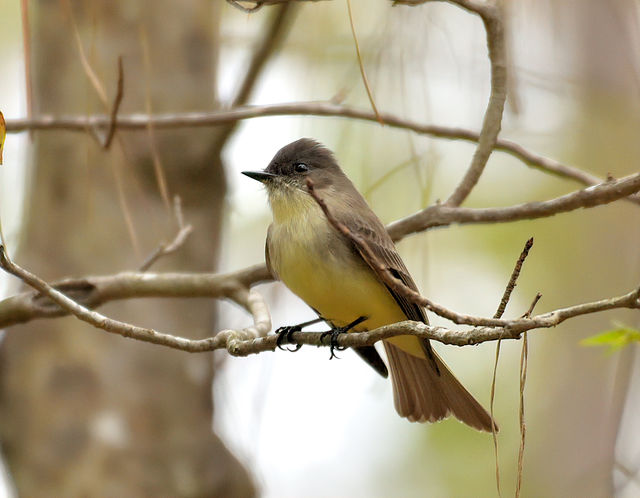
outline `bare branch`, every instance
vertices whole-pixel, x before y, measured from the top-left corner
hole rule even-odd
[[[493,318],[501,318],[503,315],[512,293],[516,285],[522,267],[533,245],[533,238],[527,239],[527,241],[515,265],[496,312]],[[493,372],[490,393],[490,411],[491,419],[494,420],[494,407],[496,388],[497,371],[501,347],[501,339],[496,342],[496,348]],[[494,448],[496,485],[499,498],[501,498],[500,474],[499,459],[499,446],[497,436],[497,426],[492,423],[492,437]],[[530,316],[533,309],[533,304],[527,315]]]
[[[145,272],[160,258],[176,252],[186,241],[193,229],[191,225],[185,225],[181,205],[181,200],[179,196],[174,196],[174,213],[178,227],[178,231],[173,240],[169,243],[162,243],[155,249],[153,253],[148,256],[140,267],[140,271]]]
[[[0,246],[0,266],[37,290],[56,304],[58,314],[62,314],[62,309],[103,330],[139,340],[189,352],[200,352],[226,348],[233,355],[242,356],[276,349],[277,334],[266,335],[271,326],[269,315],[265,303],[257,293],[249,290],[242,284],[256,277],[251,272],[264,275],[262,267],[255,267],[248,271],[238,272],[232,279],[219,276],[209,276],[209,280],[201,275],[155,275],[139,274],[135,282],[143,292],[136,294],[136,298],[148,295],[149,281],[155,281],[156,289],[164,290],[163,296],[176,296],[188,290],[188,295],[193,295],[194,288],[184,289],[184,280],[196,279],[211,291],[213,280],[217,280],[219,294],[233,300],[249,311],[254,319],[254,325],[238,331],[225,330],[208,339],[194,340],[162,333],[110,319],[79,304],[37,277],[9,260],[2,246]],[[496,320],[494,327],[476,327],[466,330],[455,330],[427,325],[420,322],[406,321],[382,327],[371,331],[342,334],[337,338],[338,346],[355,347],[371,345],[380,340],[400,335],[414,335],[435,340],[447,344],[462,346],[500,339],[517,338],[525,331],[542,328],[551,328],[572,317],[620,308],[640,309],[640,287],[625,295],[557,310],[530,318],[523,318],[516,320]],[[324,333],[302,332],[293,332],[290,339],[291,343],[323,346]],[[6,311],[7,303],[15,302],[19,295],[0,302],[0,309]],[[488,319],[478,318],[471,321],[483,324]],[[158,280],[162,281],[163,286],[158,286]],[[121,289],[121,295],[128,291]]]
[[[619,308],[640,309],[640,287],[622,296],[578,305],[527,318],[515,320],[500,320],[505,325],[494,327],[476,327],[466,330],[452,330],[445,327],[428,325],[421,322],[406,321],[384,326],[367,332],[351,332],[338,335],[337,344],[342,347],[359,347],[373,344],[378,341],[401,335],[414,335],[418,337],[435,340],[445,344],[460,346],[473,345],[501,339],[518,339],[524,331],[545,328],[551,328],[573,317]],[[240,356],[252,354],[275,349],[277,336],[269,335],[239,345],[234,352]],[[293,332],[289,341],[293,344],[324,346],[322,332]]]
[[[89,81],[97,93],[99,99],[106,110],[109,108],[109,104],[106,92],[104,87],[98,76],[91,66],[84,50],[78,26],[72,5],[70,0],[63,0],[63,3],[68,12],[81,64]]]
[[[447,205],[458,206],[466,199],[482,174],[495,145],[500,131],[506,97],[507,81],[507,63],[504,25],[502,21],[502,11],[497,7],[492,8],[487,4],[480,5],[476,2],[458,1],[452,2],[478,14],[482,19],[487,35],[487,43],[491,72],[491,88],[489,100],[485,113],[477,147],[467,172],[446,202]]]
[[[528,239],[519,257],[513,270],[496,313],[494,314],[494,318],[501,318],[509,301],[511,295],[516,285],[523,264],[529,253],[529,252],[533,245],[534,239],[532,238]]]
[[[477,147],[475,151],[470,165],[466,173],[446,202],[449,206],[459,206],[468,196],[478,181],[483,172],[491,153],[495,146],[500,130],[506,97],[507,85],[507,60],[505,34],[502,9],[495,2],[482,2],[474,0],[443,0],[476,14],[481,18],[486,32],[488,53],[491,75],[491,87],[489,100],[485,113]],[[416,5],[435,0],[398,0],[394,4]]]
[[[55,287],[73,295],[79,302],[90,308],[98,306],[110,300],[152,296],[165,297],[217,297],[222,295],[220,289],[228,282],[239,281],[245,286],[273,279],[264,264],[260,264],[231,274],[161,274],[127,273],[106,277],[90,277],[64,280],[55,284]],[[426,228],[454,223],[484,223],[494,221],[513,221],[517,219],[531,219],[542,216],[548,216],[573,209],[607,203],[640,189],[640,173],[627,178],[606,183],[548,201],[514,206],[510,208],[491,208],[483,209],[453,208],[441,205],[432,206],[426,210],[391,224],[387,228],[393,239],[398,240],[409,234]],[[60,316],[67,314],[57,307],[45,303],[31,292],[11,297],[0,302],[0,329],[37,318]],[[447,314],[443,315],[457,323],[496,325],[501,322],[474,323],[465,315]],[[440,306],[430,302],[423,304],[438,314],[442,310]]]
[[[123,98],[124,90],[124,76],[122,58],[121,54],[118,58],[118,75],[116,96],[115,96],[111,111],[109,129],[104,141],[103,148],[108,149],[115,134],[117,122],[117,114]]]
[[[159,152],[154,128],[152,123],[148,122],[146,129],[154,169],[154,173],[159,192],[168,213],[171,209],[170,195],[165,170]],[[147,31],[142,23],[139,27],[139,38],[142,51],[142,56],[144,67],[144,93],[145,109],[148,115],[152,115],[152,111],[151,82],[152,66]]]
[[[274,13],[257,46],[253,53],[247,69],[242,80],[238,85],[240,89],[229,106],[233,108],[246,104],[260,76],[269,62],[276,53],[277,48],[285,37],[295,11],[292,5],[287,3],[277,8],[279,9]],[[219,153],[238,125],[238,120],[228,120],[218,131],[215,137],[212,148]]]
[[[51,284],[52,287],[72,298],[78,303],[87,308],[96,308],[108,302],[127,299],[149,297],[182,298],[208,297],[215,298],[228,298],[231,290],[238,287],[247,287],[272,279],[264,265],[256,265],[236,272],[218,274],[202,273],[164,273],[160,274],[136,272],[127,272],[106,276],[92,276],[76,279],[66,279]],[[0,329],[40,318],[51,318],[70,314],[41,294],[34,292],[25,292],[0,301]]]
[[[485,2],[474,0],[392,0],[394,5],[400,5],[417,6],[425,3],[438,2],[446,2],[460,7],[481,16],[486,15],[488,10],[492,8],[492,3]]]
[[[538,292],[532,301],[527,311],[523,314],[521,318],[529,318],[532,314],[536,306],[542,297],[542,294]]]
[[[252,91],[259,76],[280,42],[285,35],[292,13],[292,6],[289,2],[280,7],[278,12],[275,13],[268,27],[254,52],[247,71],[241,84],[240,89],[234,99],[231,107],[235,107],[246,103]]]
[[[304,115],[328,117],[341,117],[372,122],[377,122],[377,117],[372,111],[329,102],[299,102],[291,103],[240,107],[224,111],[188,113],[176,113],[149,115],[141,114],[122,115],[118,117],[117,128],[125,130],[141,129],[151,126],[165,129],[172,128],[217,126],[241,120],[263,117]],[[604,182],[600,178],[573,167],[535,153],[510,140],[498,139],[495,149],[513,156],[529,166],[554,175],[574,180],[585,185],[594,185]],[[62,130],[82,132],[93,129],[107,128],[110,121],[108,117],[103,115],[57,117],[45,115],[31,119],[11,119],[7,121],[7,133],[15,133],[30,130]],[[477,142],[479,138],[479,133],[463,128],[422,124],[401,118],[392,114],[381,112],[380,116],[386,125],[393,128],[409,130],[418,134],[447,139]],[[634,196],[629,199],[640,205],[640,199]]]
[[[640,172],[618,180],[606,182],[553,199],[539,202],[530,202],[502,208],[471,208],[451,207],[440,204],[433,205],[419,212],[392,223],[387,228],[394,241],[400,239],[409,234],[420,232],[429,228],[445,226],[455,223],[461,224],[509,222],[553,216],[557,214],[571,211],[581,208],[587,208],[610,203],[640,191]]]
[[[108,332],[135,339],[189,352],[199,352],[225,348],[232,350],[238,342],[260,337],[266,335],[271,328],[271,319],[265,302],[258,293],[242,286],[229,287],[229,282],[226,283],[226,296],[247,310],[253,317],[253,325],[240,330],[225,330],[217,333],[214,337],[200,340],[192,340],[159,332],[152,329],[140,327],[106,317],[79,304],[34,275],[10,261],[5,251],[4,246],[0,246],[0,266],[55,302],[58,306],[72,314],[79,319]]]

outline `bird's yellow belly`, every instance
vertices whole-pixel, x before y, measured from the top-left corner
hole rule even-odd
[[[314,238],[322,235],[324,227],[313,230],[293,231],[273,226],[271,235],[270,260],[272,267],[285,285],[321,315],[323,319],[338,327],[344,327],[360,317],[368,318],[353,329],[357,331],[368,330],[407,319],[405,314],[387,289],[376,277],[374,273],[359,256],[352,253],[345,246],[342,251],[330,250],[325,241],[317,242]],[[408,352],[422,358],[424,354],[419,340],[413,336],[400,336],[388,340]]]
[[[282,258],[280,268],[276,270],[285,284],[325,319],[337,326],[344,326],[363,316],[368,318],[359,328],[363,329],[371,329],[387,324],[406,319],[402,311],[388,291],[362,263],[354,258],[349,264],[330,255],[317,256],[303,246],[298,246],[295,250],[295,256]]]

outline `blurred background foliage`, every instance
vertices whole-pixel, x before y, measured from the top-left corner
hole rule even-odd
[[[170,455],[160,464],[140,454],[141,475],[167,474],[179,476],[162,482],[161,493],[229,495],[255,492],[264,496],[496,496],[492,439],[451,420],[434,425],[411,425],[394,414],[389,382],[378,378],[350,352],[329,363],[327,351],[304,349],[295,355],[278,352],[239,360],[217,353],[210,362],[174,351],[149,360],[166,381],[153,392],[165,402],[144,401],[146,417],[175,425],[186,419],[171,409],[179,389],[181,410],[190,410],[189,382],[204,400],[213,377],[214,429],[247,470],[237,478],[254,483],[225,489],[219,482],[211,487],[170,487],[185,480]],[[262,261],[264,236],[270,217],[263,192],[238,172],[264,167],[281,146],[301,136],[314,136],[335,151],[340,163],[383,221],[390,222],[448,196],[469,163],[472,144],[422,137],[370,123],[304,116],[260,118],[239,123],[221,143],[219,129],[162,131],[158,149],[167,170],[170,190],[181,194],[189,223],[201,220],[182,255],[163,260],[158,270],[235,269]],[[636,0],[508,1],[511,90],[501,136],[602,177],[620,177],[638,170],[640,162],[640,9]],[[505,316],[521,316],[537,291],[543,293],[538,312],[621,294],[639,284],[639,207],[620,201],[613,205],[533,221],[436,229],[404,239],[398,246],[421,291],[433,300],[463,313],[492,316],[525,239],[536,240]],[[527,435],[523,496],[638,496],[640,444],[636,413],[640,406],[637,344],[607,356],[605,349],[582,347],[580,340],[621,324],[638,328],[637,314],[618,310],[571,320],[554,329],[531,332],[526,404]],[[120,134],[136,168],[113,149],[104,153],[90,137],[59,132],[36,132],[34,146],[23,136],[9,135],[2,172],[3,223],[10,203],[8,172],[31,158],[54,157],[31,164],[24,177],[64,169],[64,175],[40,187],[55,197],[57,192],[76,191],[66,211],[46,210],[32,197],[26,201],[30,216],[14,229],[18,235],[35,217],[65,241],[23,245],[15,254],[47,278],[130,269],[167,234],[167,215],[150,171],[150,146],[142,132]],[[90,59],[109,90],[115,86],[115,58],[124,55],[126,84],[123,112],[144,112],[147,94],[155,111],[211,110],[228,106],[276,8],[264,8],[250,16],[221,2],[192,0],[180,16],[168,3],[72,1]],[[479,129],[486,102],[489,79],[484,32],[480,20],[450,5],[437,3],[413,7],[352,0],[355,26],[378,108],[415,121]],[[348,104],[369,108],[358,69],[345,1],[296,4],[289,31],[260,74],[248,103],[261,104],[338,98]],[[55,15],[60,49],[68,52],[70,68],[50,67],[43,72],[35,109],[65,114],[102,112],[79,63],[65,2],[30,2],[33,39],[39,37],[37,16]],[[574,183],[529,168],[510,157],[496,152],[465,206],[501,206],[551,198],[579,188]],[[497,383],[496,417],[500,424],[500,466],[505,496],[514,490],[518,443],[518,366],[521,343],[503,343]],[[139,302],[107,307],[106,312],[180,334],[184,315],[198,310],[197,335],[248,323],[246,316],[224,303],[213,305],[151,302],[142,314]],[[4,28],[0,33],[1,69],[14,79],[0,82],[0,107],[8,118],[23,116],[22,46],[17,5],[0,5]],[[459,378],[487,406],[495,344],[464,348],[438,347]],[[273,308],[274,328],[304,320],[313,313],[279,283],[259,286]],[[67,341],[72,319],[38,323],[24,352],[30,371],[46,370],[48,361],[68,367],[65,357],[32,354],[56,323]],[[17,476],[34,462],[27,456],[48,440],[22,439],[5,431],[3,438],[9,468],[21,489],[27,489]],[[134,364],[153,347],[110,338],[95,346],[107,367],[99,378],[113,379],[113,355]],[[134,250],[121,213],[110,163],[125,169],[125,187],[141,249]],[[144,74],[133,76],[143,64],[137,31],[142,26],[156,33],[149,46],[152,63],[148,92]],[[124,409],[125,400],[107,397],[77,424],[86,424]],[[4,411],[0,419],[7,428],[7,365],[18,360],[6,353],[8,340],[24,330],[7,331],[3,354]],[[144,380],[134,373],[126,381],[134,398],[144,391]],[[126,462],[140,450],[129,440],[116,454]],[[205,400],[197,417],[204,431],[211,408]],[[36,390],[24,407],[28,414],[45,394]],[[159,423],[152,448],[168,448]],[[189,462],[187,446],[178,441],[177,461]],[[167,361],[186,378],[173,386]],[[215,458],[196,453],[206,474]],[[46,452],[48,471],[57,476],[59,464]],[[95,473],[70,467],[68,480]],[[55,406],[61,420],[71,420],[64,402]],[[103,337],[81,325],[77,337]],[[83,219],[70,225],[70,212],[81,210]],[[91,447],[101,455],[114,449],[105,444]],[[15,390],[28,389],[21,377],[15,377]],[[63,481],[59,490],[83,490]],[[88,442],[103,433],[86,430]],[[142,487],[130,495],[158,490]],[[58,252],[46,265],[47,253]],[[61,141],[74,151],[61,151]]]

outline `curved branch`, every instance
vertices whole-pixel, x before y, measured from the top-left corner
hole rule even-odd
[[[299,102],[292,103],[237,107],[226,111],[158,114],[150,116],[143,114],[119,115],[117,123],[118,128],[129,130],[145,129],[150,125],[156,128],[206,127],[227,124],[234,121],[264,117],[305,115],[323,117],[341,117],[378,123],[376,115],[368,109],[363,109],[327,102]],[[602,179],[576,168],[545,157],[535,153],[510,140],[498,139],[495,149],[513,156],[529,166],[557,176],[571,179],[585,185],[593,185],[602,183]],[[9,119],[6,124],[8,134],[34,130],[61,130],[84,132],[88,129],[107,128],[110,121],[108,117],[103,115],[81,116],[64,116],[58,117],[45,115],[31,119]],[[447,139],[478,142],[480,136],[477,132],[463,128],[421,124],[384,112],[380,114],[386,126],[412,131],[418,134]],[[632,197],[633,202],[640,204],[640,199]]]
[[[271,321],[267,307],[260,295],[242,286],[233,286],[226,289],[225,294],[252,314],[254,324],[241,330],[224,330],[207,339],[193,340],[160,332],[111,319],[79,304],[34,275],[9,260],[2,245],[0,248],[0,266],[26,283],[78,318],[100,329],[134,339],[188,352],[203,352],[226,348],[232,355],[241,356],[276,349],[278,335],[267,335],[271,327]],[[560,309],[533,317],[514,320],[496,320],[482,318],[472,318],[469,322],[482,323],[491,320],[496,326],[474,328],[464,331],[457,331],[442,327],[434,327],[419,322],[405,321],[366,332],[341,333],[337,340],[339,346],[356,347],[371,345],[380,340],[399,335],[414,335],[460,346],[507,338],[518,338],[524,331],[553,327],[572,317],[619,308],[640,309],[640,287],[622,296]],[[288,336],[291,343],[325,346],[326,333],[296,332]]]
[[[582,208],[588,208],[610,203],[636,193],[640,190],[640,172],[618,180],[609,181],[550,200],[538,202],[532,202],[501,208],[471,208],[451,207],[440,204],[433,205],[419,212],[392,223],[387,228],[393,239],[398,240],[410,234],[423,231],[429,228],[446,226],[453,224],[512,222],[527,219],[533,219],[548,217]]]
[[[232,293],[238,288],[247,288],[260,282],[268,281],[272,279],[265,265],[256,265],[239,271],[223,274],[189,273],[166,273],[158,274],[142,272],[127,272],[109,276],[97,276],[78,279],[67,279],[51,284],[54,289],[61,292],[86,308],[93,309],[111,301],[145,297],[164,297],[183,298],[204,297],[233,299]],[[39,293],[31,291],[18,294],[0,301],[0,329],[40,318],[50,318],[68,315],[69,311]]]
[[[44,295],[64,310],[95,327],[118,335],[189,352],[201,352],[224,348],[231,350],[238,342],[253,339],[266,335],[271,330],[271,320],[267,306],[260,294],[237,282],[226,282],[220,291],[224,296],[232,300],[247,310],[253,316],[253,325],[240,330],[225,330],[208,339],[193,340],[156,331],[152,329],[137,326],[109,318],[99,313],[88,309],[52,287],[40,278],[15,264],[8,258],[4,246],[0,246],[0,266],[6,271],[18,277],[24,282]]]
[[[451,206],[460,206],[468,196],[477,183],[495,146],[501,127],[507,92],[507,62],[504,24],[502,20],[502,10],[497,5],[467,0],[446,0],[450,2],[477,14],[481,17],[486,31],[488,53],[491,75],[491,87],[489,99],[476,149],[469,167],[463,178],[445,203]]]

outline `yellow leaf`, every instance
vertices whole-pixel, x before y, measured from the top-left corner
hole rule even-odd
[[[2,156],[3,148],[5,140],[6,132],[6,126],[4,118],[2,112],[0,112],[0,165],[2,165],[3,159],[2,161]]]

